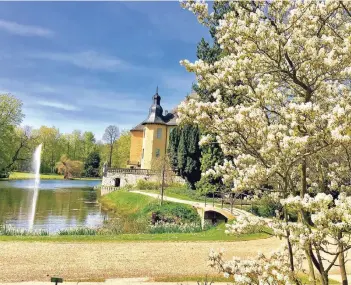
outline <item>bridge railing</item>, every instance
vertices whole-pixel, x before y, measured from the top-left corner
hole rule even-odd
[[[249,196],[249,195],[242,193],[237,193],[231,192],[227,193],[225,192],[216,191],[209,193],[204,197],[205,207],[208,205],[211,206],[219,206],[223,209],[225,205],[226,205],[230,206],[230,210],[232,214],[233,213],[233,209],[235,205],[240,205],[241,210],[244,206],[250,206],[252,211],[252,209],[253,205],[251,200],[245,199],[245,198]]]
[[[147,169],[129,168],[107,168],[107,173],[111,173],[114,174],[118,173],[125,174],[146,175],[153,175],[160,174],[160,173],[154,170]],[[173,171],[169,170],[165,170],[165,174],[168,175],[177,176]]]
[[[112,174],[119,173],[128,174],[145,175],[151,175],[156,174],[156,172],[149,169],[145,169],[127,168],[108,168],[107,171],[107,173],[114,173]]]

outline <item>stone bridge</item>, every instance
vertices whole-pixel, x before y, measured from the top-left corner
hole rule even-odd
[[[201,218],[201,224],[204,225],[205,221],[209,221],[213,222],[222,221],[226,222],[229,220],[234,220],[237,216],[242,215],[248,216],[253,215],[248,212],[235,208],[220,207],[200,202],[194,201],[184,200],[172,197],[164,196],[164,201],[168,201],[178,203],[187,204],[193,206],[197,211]],[[131,192],[149,196],[156,198],[160,198],[160,194],[150,193],[135,190]]]

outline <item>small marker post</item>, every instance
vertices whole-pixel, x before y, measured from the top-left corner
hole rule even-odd
[[[55,277],[51,277],[51,282],[55,283],[55,285],[57,285],[59,283],[63,283],[63,279],[61,278]]]

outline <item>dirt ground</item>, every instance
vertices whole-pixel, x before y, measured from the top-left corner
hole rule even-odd
[[[207,265],[209,252],[212,248],[216,250],[225,249],[225,257],[229,258],[233,256],[248,257],[254,257],[259,252],[268,253],[280,246],[282,241],[273,238],[259,240],[236,242],[93,242],[89,243],[79,242],[66,243],[54,242],[0,242],[0,282],[41,281],[47,281],[50,276],[58,276],[67,280],[98,279],[128,277],[156,277],[190,275],[203,276],[216,273]]]

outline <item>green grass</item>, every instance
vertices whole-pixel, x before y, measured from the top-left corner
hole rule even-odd
[[[11,172],[10,175],[9,180],[19,180],[34,179],[35,175],[36,174],[31,173],[21,172]],[[63,175],[55,174],[40,174],[40,179],[45,180],[62,180],[64,179]],[[101,180],[101,178],[74,178],[74,180]]]
[[[90,235],[81,236],[77,235],[65,236],[0,236],[0,241],[28,241],[59,242],[131,242],[141,242],[145,241],[152,242],[158,242],[167,241],[171,242],[184,241],[220,241],[225,241],[229,242],[234,241],[244,241],[267,238],[270,236],[266,234],[259,233],[240,235],[226,235],[224,232],[224,223],[218,226],[203,232],[195,233],[174,233],[152,234],[137,234],[105,235],[88,236]]]
[[[157,199],[144,195],[121,190],[118,190],[100,198],[100,201],[103,209],[114,212],[119,218],[116,226],[120,227],[122,233],[131,233],[135,234],[148,232],[148,228],[151,220],[152,213],[155,213],[157,217],[162,219],[163,221],[172,222],[176,221],[186,223],[200,222],[199,216],[193,207],[185,204],[170,202],[164,202],[161,207]],[[113,229],[113,221],[108,221],[105,227]]]
[[[297,275],[298,279],[303,283],[301,284],[313,284],[309,282],[309,280],[308,275],[304,273],[301,273]],[[333,285],[334,284],[340,284],[340,282],[334,280],[329,278],[329,284]],[[316,274],[317,283],[316,281],[317,285],[321,284],[321,283],[317,275]]]
[[[19,180],[30,179],[34,179],[35,175],[36,174],[31,173],[19,172],[11,172],[10,175],[9,180]],[[40,178],[44,180],[54,180],[63,179],[63,175],[53,174],[40,174]]]
[[[115,191],[100,198],[100,200],[103,209],[112,211],[119,214],[123,214],[125,216],[131,216],[132,218],[136,218],[144,214],[144,209],[148,207],[148,205],[155,202],[155,199],[151,197],[135,193],[131,193],[126,191]]]
[[[195,190],[191,190],[186,188],[187,187],[175,187],[177,188],[171,187],[169,187],[165,189],[164,194],[165,196],[184,200],[200,202],[204,202],[205,200],[204,196],[199,196],[196,192]],[[159,194],[161,190],[141,190],[137,189],[140,191],[146,191],[144,192]]]

